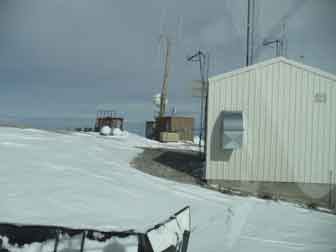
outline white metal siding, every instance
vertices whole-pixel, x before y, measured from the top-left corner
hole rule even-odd
[[[213,179],[263,181],[320,183],[330,183],[330,171],[333,171],[334,181],[336,176],[336,132],[336,81],[331,78],[284,61],[280,60],[268,64],[264,64],[238,72],[210,80],[208,112],[208,138],[206,179]],[[242,111],[244,122],[244,136],[242,148],[230,153],[221,149],[221,134],[220,115],[223,110],[232,111]],[[326,103],[317,103],[313,97],[318,93],[325,93],[327,97]]]

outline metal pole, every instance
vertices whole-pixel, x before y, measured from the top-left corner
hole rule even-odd
[[[200,122],[199,143],[200,156],[203,158],[201,141],[203,137],[203,131],[205,131],[204,142],[206,143],[206,137],[207,109],[207,96],[208,91],[207,84],[208,86],[207,79],[208,71],[209,70],[204,67],[208,64],[208,59],[206,54],[199,50],[197,53],[187,59],[188,61],[199,62],[200,73],[201,77],[201,101]],[[205,143],[204,145],[204,155],[206,151],[206,145]]]
[[[54,252],[57,252],[58,248],[59,240],[59,232],[60,231],[56,230],[56,235],[54,247]]]
[[[248,0],[248,8],[247,12],[248,10],[247,17],[247,33],[246,50],[246,66],[249,66],[250,62],[250,28],[251,24],[250,21],[251,17],[250,19],[251,10],[250,12],[251,6],[251,0]]]
[[[209,73],[210,57],[209,53],[207,53],[205,57],[206,66],[207,66],[205,73],[205,83],[206,87],[205,92],[205,113],[204,117],[205,123],[204,121],[205,127],[204,146],[204,156],[206,159],[207,147],[207,131],[208,107],[208,101],[209,83],[208,78]]]
[[[256,1],[254,0],[252,0],[251,7],[250,5],[251,10],[250,19],[251,19],[250,24],[250,57],[250,61],[249,63],[250,65],[254,63],[254,40],[255,24],[256,16],[255,18]]]
[[[200,51],[198,53],[198,57],[200,70],[202,86],[201,93],[201,108],[200,121],[200,125],[199,142],[199,146],[200,152],[202,149],[201,142],[203,135],[203,118],[204,100],[204,81],[203,70],[203,66],[202,55]]]
[[[80,252],[83,252],[84,250],[84,246],[86,235],[86,231],[84,231],[82,235],[81,245],[80,248]]]
[[[276,57],[279,57],[280,51],[279,40],[274,41],[276,42]]]

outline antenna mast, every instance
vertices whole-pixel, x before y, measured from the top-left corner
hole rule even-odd
[[[201,151],[202,147],[201,141],[204,135],[204,158],[206,154],[207,134],[206,136],[207,128],[207,117],[208,95],[208,88],[209,60],[209,53],[205,53],[200,50],[193,55],[187,58],[187,61],[192,62],[197,62],[199,63],[201,79],[201,101],[200,122],[199,143],[199,147]]]
[[[254,56],[254,31],[255,11],[255,0],[248,0],[248,7],[247,12],[248,10],[247,17],[247,32],[246,51],[246,66],[253,64]]]

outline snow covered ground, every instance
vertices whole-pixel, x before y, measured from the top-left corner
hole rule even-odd
[[[0,222],[10,222],[30,224],[48,224],[103,229],[135,229],[142,231],[165,219],[173,213],[187,205],[191,206],[192,230],[189,251],[195,252],[230,251],[336,251],[336,216],[300,208],[288,203],[267,201],[258,199],[225,195],[195,186],[182,184],[150,176],[130,167],[129,162],[141,151],[141,147],[159,147],[163,145],[132,134],[127,136],[109,137],[83,133],[63,134],[30,129],[0,128]]]

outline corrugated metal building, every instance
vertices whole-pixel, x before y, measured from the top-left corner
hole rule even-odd
[[[327,73],[311,67],[280,57],[218,76],[209,79],[207,135],[207,157],[205,178],[212,183],[218,184],[241,185],[243,181],[254,182],[281,182],[302,184],[301,189],[307,184],[331,185],[336,184],[336,76]],[[266,191],[272,190],[263,184],[257,183],[259,190],[262,186]]]

